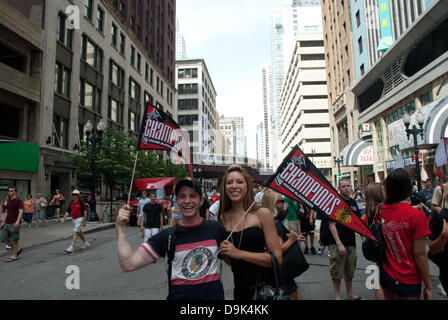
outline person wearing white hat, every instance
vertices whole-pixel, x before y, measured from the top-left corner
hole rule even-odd
[[[73,236],[71,244],[65,251],[66,253],[70,253],[74,252],[74,246],[78,236],[79,236],[84,243],[80,249],[86,249],[91,245],[87,241],[82,231],[82,227],[85,227],[86,223],[87,215],[87,210],[84,201],[82,201],[79,191],[75,189],[72,193],[73,200],[69,203],[67,210],[61,222],[64,223],[68,215],[71,214],[72,219],[74,226],[73,232]]]

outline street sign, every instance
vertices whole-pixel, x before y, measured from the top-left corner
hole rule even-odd
[[[342,173],[339,173],[337,177],[339,181],[340,180],[342,179]]]

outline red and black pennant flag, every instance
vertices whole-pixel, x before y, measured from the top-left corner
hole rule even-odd
[[[266,184],[266,186],[302,203],[312,210],[322,212],[328,215],[333,220],[342,224],[358,233],[371,239],[376,240],[370,231],[357,215],[352,211],[350,207],[342,198],[337,191],[326,179],[302,151],[297,145],[288,155],[279,167],[274,175],[270,177]]]
[[[176,164],[187,164],[191,178],[193,179],[192,165],[190,155],[189,140],[182,131],[179,125],[169,116],[158,108],[147,103],[141,126],[137,146],[137,150],[163,150],[170,151],[170,157],[172,162]]]

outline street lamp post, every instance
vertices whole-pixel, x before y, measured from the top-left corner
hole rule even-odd
[[[407,111],[403,117],[403,121],[406,127],[406,130],[408,141],[411,134],[413,136],[414,144],[414,151],[416,167],[417,186],[419,193],[421,190],[421,177],[420,168],[419,151],[417,142],[417,138],[419,134],[423,137],[424,131],[422,127],[425,119],[423,113],[419,110],[418,110],[416,118],[418,124],[420,128],[419,128],[414,124],[411,129],[409,128],[411,120],[411,117]]]
[[[340,158],[333,157],[334,162],[337,163],[338,167],[338,174],[341,174],[341,163],[344,161],[342,160],[344,159]]]
[[[92,145],[92,178],[91,187],[92,201],[90,210],[91,214],[89,217],[89,221],[98,221],[99,219],[96,213],[96,199],[95,195],[96,187],[96,144],[102,141],[102,136],[104,129],[104,123],[101,119],[97,126],[96,131],[93,127],[92,123],[88,120],[84,128],[86,135],[87,146],[90,142]]]

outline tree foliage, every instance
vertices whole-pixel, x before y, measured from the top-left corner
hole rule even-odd
[[[101,142],[96,144],[96,170],[98,179],[97,185],[102,182],[109,185],[113,185],[118,181],[126,181],[130,182],[132,175],[136,153],[137,138],[127,136],[123,132],[107,128],[104,132]],[[173,177],[182,178],[188,176],[187,169],[183,166],[175,165],[168,161],[162,160],[159,155],[151,151],[141,150],[138,155],[138,159],[136,167],[135,179],[141,178],[158,177]],[[89,186],[91,182],[92,162],[92,146],[83,143],[80,150],[72,157],[80,185]]]

